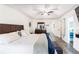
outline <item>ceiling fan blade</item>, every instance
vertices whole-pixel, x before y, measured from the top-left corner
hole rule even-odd
[[[50,11],[47,13],[53,13],[55,11]]]
[[[50,9],[53,10],[58,10],[58,8],[52,8],[54,9]]]

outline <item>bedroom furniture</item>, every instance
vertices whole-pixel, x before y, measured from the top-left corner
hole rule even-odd
[[[10,24],[0,24],[0,34],[3,34],[13,32],[19,31],[24,29],[23,25]]]
[[[48,45],[45,34],[40,34],[40,35],[39,34],[32,34],[32,35],[31,34],[20,37],[18,39],[7,44],[4,41],[5,44],[0,44],[0,54],[32,54],[35,53],[35,54],[48,54]],[[3,39],[6,40],[7,38]],[[7,36],[10,36],[7,34]],[[0,34],[3,35],[3,34]],[[5,34],[4,35],[5,35]],[[3,37],[4,37],[4,36]],[[12,39],[11,39],[12,40]]]
[[[41,35],[37,34],[34,34],[30,35],[32,34],[28,34],[22,29],[24,29],[23,25],[9,24],[0,24],[0,31],[1,29],[0,34],[0,54],[18,54],[16,53],[20,54],[24,53],[23,54],[25,53],[26,54],[31,54],[35,53],[35,52],[39,54],[40,52],[41,54],[44,53],[48,54],[48,45],[45,34],[39,34]],[[21,31],[22,32],[22,36],[21,37],[17,35],[19,34],[16,32]]]
[[[46,32],[46,30],[35,29],[35,34],[47,33]]]
[[[75,34],[76,38],[79,38],[79,34]]]
[[[37,24],[37,28],[35,30],[35,34],[37,34],[46,33],[45,24],[44,22],[38,22]]]

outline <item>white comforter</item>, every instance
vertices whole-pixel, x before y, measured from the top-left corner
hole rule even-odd
[[[42,47],[44,47],[45,51],[43,49],[44,53],[47,53],[49,51],[47,50],[47,39],[45,38],[45,34],[42,34],[40,35],[39,34],[37,35],[37,34],[33,34],[28,36],[28,37],[25,37],[26,36],[22,37],[19,39],[8,44],[0,45],[0,54],[9,54],[9,53],[11,54],[12,53],[13,54],[13,53],[23,53],[24,54],[25,53],[25,54],[32,54],[32,53],[37,53],[37,47],[40,47],[40,44]],[[42,50],[43,48],[38,49],[40,50],[40,52],[38,52],[39,53],[41,52],[42,53]],[[37,45],[38,42],[39,42],[39,45],[35,47],[34,46]],[[41,44],[41,43],[43,43]],[[43,45],[42,44],[43,44]],[[45,46],[45,47],[44,46]],[[36,49],[36,50],[35,50]]]
[[[41,34],[38,39],[35,43],[33,47],[35,47],[33,49],[33,53],[36,54],[48,54],[48,44],[47,39],[45,34]]]

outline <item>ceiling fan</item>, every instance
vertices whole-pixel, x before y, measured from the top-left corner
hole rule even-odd
[[[53,13],[54,13],[55,10],[58,10],[57,6],[53,6],[55,7],[45,4],[47,5],[43,5],[43,9],[42,7],[38,8],[35,8],[36,12],[37,10],[39,14],[42,15],[49,15]]]

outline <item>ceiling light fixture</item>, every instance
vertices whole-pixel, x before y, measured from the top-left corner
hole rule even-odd
[[[43,15],[49,15],[53,13],[54,11],[58,9],[55,5],[54,8],[50,7],[50,5],[44,5],[44,9],[43,7],[40,12],[42,16]]]

